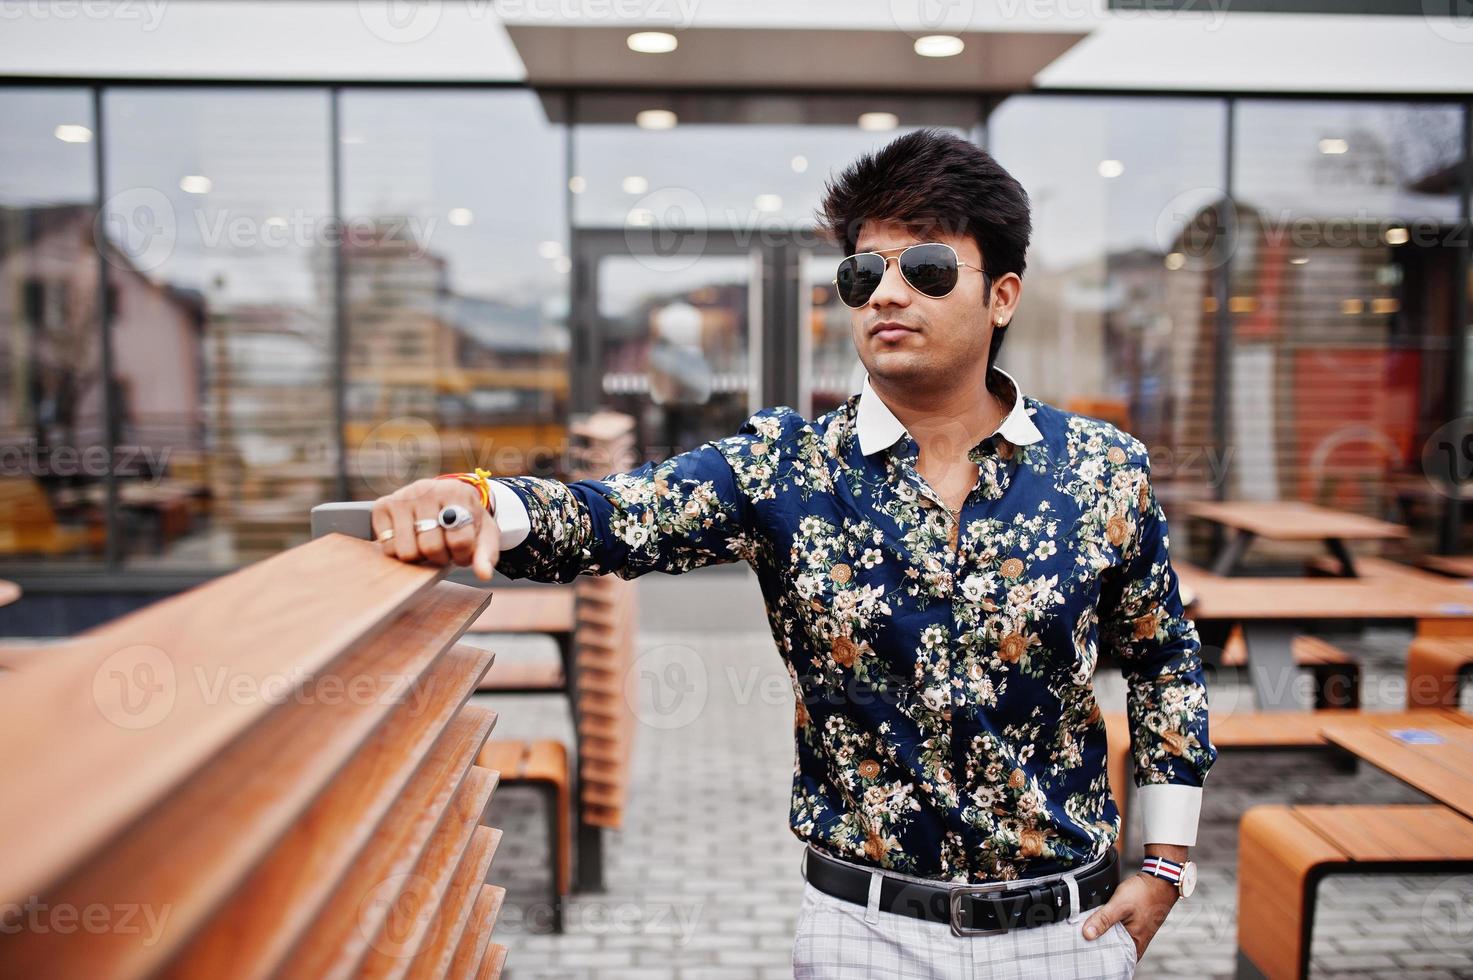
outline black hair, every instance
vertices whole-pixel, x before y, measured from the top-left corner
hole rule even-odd
[[[1023,276],[1031,230],[1030,200],[1022,185],[985,151],[966,139],[943,129],[924,128],[902,135],[873,153],[865,154],[825,185],[825,196],[818,213],[819,224],[847,255],[856,252],[859,233],[866,220],[896,221],[926,231],[971,236],[977,243],[985,267],[994,279],[1010,272]],[[1006,331],[994,328],[988,362],[993,363]]]

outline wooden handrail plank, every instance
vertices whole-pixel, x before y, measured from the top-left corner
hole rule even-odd
[[[450,810],[422,854],[414,870],[388,904],[388,913],[355,972],[357,976],[377,980],[398,980],[405,975],[432,932],[436,912],[447,894],[453,878],[468,852],[497,782],[496,773],[473,766],[451,804]]]
[[[451,644],[487,601],[482,591],[442,581],[364,643],[358,644],[235,741],[128,830],[44,895],[51,906],[168,909],[157,931],[147,936],[127,930],[21,932],[0,937],[0,972],[31,976],[44,971],[70,976],[132,977],[153,974],[247,875],[402,700],[439,653]]]
[[[384,893],[385,884],[411,874],[423,850],[434,835],[494,723],[494,714],[475,705],[467,705],[454,718],[360,855],[277,973],[284,980],[325,980],[349,976],[368,948],[368,937],[375,935],[387,912],[385,902],[395,897]]]
[[[492,926],[506,891],[502,887],[483,884],[478,891],[469,921],[456,948],[447,976],[458,978],[471,976],[482,960],[492,932]]]
[[[440,567],[408,564],[385,556],[375,544],[333,534],[264,560],[178,596],[171,597],[73,641],[66,655],[48,658],[20,682],[0,683],[0,717],[5,725],[6,791],[0,795],[0,837],[26,844],[11,851],[0,870],[0,902],[21,902],[48,887],[219,753],[231,741],[274,709],[273,699],[291,695],[292,679],[313,675],[377,629],[445,573]],[[313,589],[282,589],[283,581],[313,583]]]
[[[492,658],[490,652],[457,644],[432,665],[407,697],[333,781],[328,788],[170,966],[167,977],[267,977],[279,965],[365,848],[409,781],[428,756],[440,734],[459,711]]]
[[[411,980],[434,980],[453,975],[448,972],[458,945],[469,922],[502,835],[500,830],[486,826],[476,827],[470,845],[456,870],[435,918],[431,933],[416,956],[407,975]]]
[[[507,956],[507,948],[498,944],[489,944],[484,955],[481,967],[477,975],[477,980],[498,980],[502,972]]]
[[[570,632],[576,624],[575,613],[575,593],[570,586],[557,585],[495,590],[501,601],[496,602],[496,616],[482,616],[469,628],[471,633],[551,633]]]

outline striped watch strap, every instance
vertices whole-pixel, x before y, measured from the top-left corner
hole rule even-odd
[[[1185,865],[1177,863],[1161,857],[1149,856],[1143,860],[1142,871],[1163,878],[1175,884],[1179,884]]]

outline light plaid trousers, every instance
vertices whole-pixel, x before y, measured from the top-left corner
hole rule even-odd
[[[864,907],[829,895],[805,882],[792,955],[795,980],[855,980],[859,978],[888,978],[894,980],[971,980],[983,978],[1014,978],[1018,980],[1122,980],[1134,976],[1137,963],[1135,943],[1123,924],[1117,923],[1094,941],[1084,939],[1081,927],[1093,910],[1073,911],[1066,921],[984,936],[954,937],[949,924]]]

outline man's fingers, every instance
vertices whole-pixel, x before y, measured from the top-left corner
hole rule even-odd
[[[1086,939],[1093,940],[1102,935],[1123,917],[1124,908],[1112,900],[1096,911],[1084,924],[1083,933]]]
[[[445,565],[450,558],[444,530],[438,525],[438,516],[441,509],[440,494],[432,493],[422,493],[414,501],[414,516],[416,521],[433,520],[437,526],[416,534],[416,542],[420,551],[427,560],[437,565]]]
[[[412,498],[393,496],[389,498],[388,505],[395,535],[387,544],[401,561],[411,562],[418,560],[421,556],[417,543],[414,528],[414,507]]]

